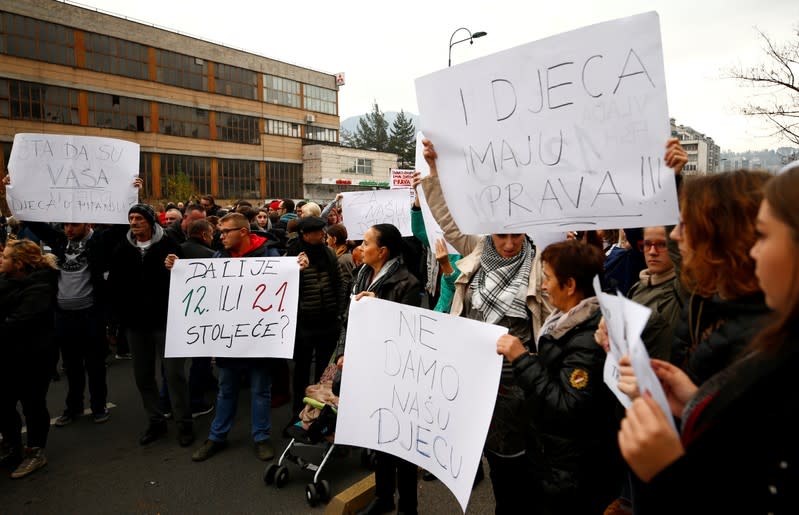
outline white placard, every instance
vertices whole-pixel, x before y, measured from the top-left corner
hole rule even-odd
[[[130,141],[108,138],[67,135],[20,133],[15,135],[8,166],[12,182],[7,187],[7,201],[14,216],[24,221],[94,223],[128,224],[128,209],[138,202],[138,191],[133,185],[139,169],[139,145]]]
[[[414,170],[404,169],[391,169],[391,182],[390,189],[408,189],[412,188],[412,179]]]
[[[666,141],[670,133],[658,14],[651,12],[568,32],[433,73],[416,81],[421,130],[436,146],[440,179],[447,203],[460,230],[467,234],[578,230],[673,224],[679,219],[673,172],[663,162]]]
[[[640,395],[650,395],[660,406],[674,431],[678,432],[663,388],[651,365],[650,357],[641,338],[641,334],[647,323],[651,314],[651,309],[626,298],[622,296],[617,296],[620,300],[629,350],[631,365],[634,371]]]
[[[402,236],[413,236],[410,221],[410,214],[411,204],[407,189],[390,189],[355,192],[343,192],[342,207],[344,222],[350,240],[362,240],[365,232],[373,225],[385,223],[392,224],[401,232]]]
[[[259,357],[292,358],[295,338],[299,289],[299,266],[295,257],[178,259],[171,272],[165,357],[188,357],[201,356],[224,357]]]
[[[608,331],[609,343],[609,351],[606,356],[603,372],[603,378],[605,383],[624,407],[628,408],[632,402],[630,398],[618,388],[619,372],[619,361],[621,357],[628,353],[628,348],[624,326],[623,314],[619,296],[607,294],[602,291],[598,275],[593,280],[593,287],[599,302],[601,311]]]
[[[414,463],[436,475],[454,494],[465,512],[484,445],[498,390],[502,359],[496,352],[496,341],[508,329],[463,318],[373,298],[351,301],[335,440],[337,444],[353,445],[382,451]]]
[[[435,244],[438,239],[445,239],[449,254],[460,254],[446,239],[443,231],[431,212],[422,187],[418,187],[417,192],[419,196],[419,201],[428,241],[429,248],[434,252],[436,248]],[[430,174],[430,170],[424,158],[424,148],[422,142],[424,136],[422,132],[417,132],[416,149],[415,159],[416,165],[416,170],[420,172],[422,178],[426,177]]]

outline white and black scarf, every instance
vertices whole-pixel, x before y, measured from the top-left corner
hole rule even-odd
[[[526,293],[532,266],[532,262],[535,256],[535,249],[525,237],[521,252],[510,258],[504,258],[497,253],[490,235],[486,239],[480,262],[480,267],[470,285],[472,292],[472,306],[481,312],[485,322],[494,324],[505,316],[516,318],[527,318],[526,295],[520,293]]]

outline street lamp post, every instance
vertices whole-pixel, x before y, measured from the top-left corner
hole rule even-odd
[[[448,60],[448,67],[452,66],[451,65],[451,50],[454,45],[467,41],[469,41],[471,46],[473,43],[473,39],[482,37],[488,34],[484,31],[480,31],[472,33],[468,28],[462,27],[455,30],[452,34],[450,38]],[[468,37],[452,42],[456,33],[464,29],[469,35]]]

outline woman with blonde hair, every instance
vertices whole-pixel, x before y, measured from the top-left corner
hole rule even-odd
[[[3,251],[0,267],[0,332],[3,336],[3,344],[0,351],[0,430],[3,435],[2,461],[18,464],[11,477],[22,478],[47,464],[45,450],[50,421],[46,398],[52,371],[57,360],[57,351],[53,343],[52,333],[59,272],[53,254],[44,255],[38,245],[28,240],[10,241]],[[21,429],[22,423],[15,405],[21,403],[27,428],[27,444],[23,453]]]

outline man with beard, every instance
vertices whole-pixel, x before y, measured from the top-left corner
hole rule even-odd
[[[336,256],[325,242],[326,236],[324,230],[327,221],[319,217],[306,217],[299,220],[297,228],[299,236],[287,251],[287,256],[297,256],[301,271],[296,338],[294,352],[293,403],[293,418],[289,425],[297,421],[300,412],[303,408],[303,399],[306,386],[318,382],[335,349],[340,329],[340,315],[346,294],[340,278]],[[309,375],[314,354],[316,364],[313,376]]]

